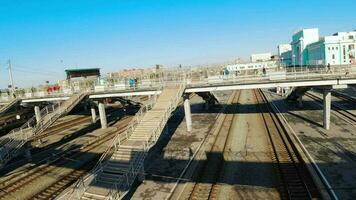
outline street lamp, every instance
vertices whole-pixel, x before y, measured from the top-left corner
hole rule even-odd
[[[284,64],[283,59],[285,58],[281,57],[281,62],[283,68],[284,66]]]

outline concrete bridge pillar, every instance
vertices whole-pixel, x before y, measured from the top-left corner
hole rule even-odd
[[[34,109],[35,114],[36,122],[39,123],[41,119],[41,114],[39,106],[35,106]]]
[[[330,126],[330,121],[331,103],[331,93],[330,89],[324,89],[323,94],[323,127],[327,130],[329,130]]]
[[[298,107],[301,108],[303,107],[303,95],[300,95],[298,98]]]
[[[30,162],[31,160],[32,162],[32,157],[30,149],[31,149],[29,144],[27,143],[25,146],[24,150],[25,152],[24,151],[26,159]]]
[[[189,95],[190,94],[184,94],[184,108],[186,121],[187,129],[188,132],[191,132],[192,128],[191,110],[190,106]]]
[[[107,128],[107,121],[105,109],[105,105],[103,103],[99,103],[99,113],[101,125],[102,130],[103,129]]]
[[[92,107],[91,110],[92,119],[92,123],[95,123],[96,121],[97,115],[96,117],[96,112],[94,107]]]
[[[210,106],[208,101],[205,101],[205,110],[209,110]]]

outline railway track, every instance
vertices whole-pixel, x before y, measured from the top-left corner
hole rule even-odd
[[[278,189],[282,199],[319,199],[320,195],[315,185],[311,176],[308,171],[304,162],[298,152],[296,148],[292,143],[286,131],[276,115],[269,105],[267,99],[261,91],[254,90],[254,98],[258,104],[257,107],[261,114],[267,134],[268,142],[269,155],[272,163],[274,163],[276,174],[281,185]],[[186,190],[189,192],[183,194],[179,199],[189,199],[193,200],[208,199],[218,199],[222,184],[219,184],[224,173],[224,155],[229,153],[229,148],[227,144],[231,138],[230,129],[235,115],[227,115],[213,143],[211,150],[207,154],[207,158],[200,170],[191,189]],[[240,98],[241,93],[237,93],[234,98],[233,103],[238,103]],[[233,111],[236,110],[238,105],[232,107]]]
[[[224,160],[223,155],[228,149],[226,149],[226,143],[230,135],[230,130],[231,124],[233,120],[233,115],[227,115],[224,120],[224,121],[214,142],[211,151],[207,156],[207,160],[205,161],[197,178],[197,183],[193,187],[191,193],[184,198],[197,200],[198,199],[217,199],[217,195],[218,193],[219,187],[216,183],[220,175],[220,170],[222,169]],[[240,97],[240,91],[234,97],[232,102],[233,104],[238,102]]]
[[[291,142],[292,140],[281,122],[271,107],[266,97],[261,90],[253,91],[265,123],[273,154],[272,155],[272,161],[277,164],[278,168],[277,172],[281,177],[283,185],[283,191],[281,191],[281,195],[282,199],[320,199],[320,194],[306,166],[306,165],[294,144]]]
[[[340,115],[344,117],[350,124],[355,124],[356,120],[356,115],[353,113],[349,111],[344,107],[339,105],[334,102],[331,103],[331,108]],[[323,104],[323,99],[316,95],[309,92],[308,91],[305,95],[317,102],[321,104]],[[345,96],[341,97],[342,96],[338,96],[336,97],[342,100],[351,101],[349,102],[354,103],[354,100],[346,97]]]
[[[115,135],[115,131],[110,131],[103,136],[94,138],[94,139],[81,146],[79,145],[57,156],[46,164],[36,168],[28,173],[24,176],[19,179],[15,177],[14,180],[6,180],[7,184],[3,184],[0,188],[0,199],[14,199],[16,192],[25,188],[30,185],[35,185],[35,183],[39,184],[38,179],[45,176],[51,176],[51,174],[56,174],[56,171],[62,167],[70,165],[69,163],[77,163],[82,161],[77,158],[93,151],[97,151],[103,144],[111,140]],[[91,169],[96,163],[96,159],[100,157],[99,153],[92,158],[86,161],[82,162],[78,168],[74,169],[69,173],[61,176],[52,184],[44,188],[40,191],[27,198],[28,199],[52,199],[56,196],[62,191]],[[128,124],[132,117],[126,117],[121,120],[116,127],[119,132],[118,134],[123,133],[126,129],[126,125]]]
[[[77,118],[64,121],[64,122],[59,123],[52,126],[42,134],[33,136],[30,140],[33,141],[42,139],[51,135],[53,135],[57,134],[62,131],[72,127],[75,126],[85,123],[91,122],[91,116],[82,116]]]

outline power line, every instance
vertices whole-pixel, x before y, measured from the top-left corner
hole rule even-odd
[[[25,73],[38,74],[48,76],[53,76],[58,77],[58,72],[53,72],[39,71],[29,70],[25,70],[17,68],[13,68],[13,71],[21,72]]]

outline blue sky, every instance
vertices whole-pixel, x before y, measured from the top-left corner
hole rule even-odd
[[[289,42],[293,32],[302,27],[306,28],[319,27],[321,35],[327,35],[339,31],[348,31],[356,29],[356,14],[354,10],[355,0],[308,0],[269,0],[240,1],[208,0],[201,1],[185,0],[151,0],[108,0],[104,1],[96,0],[77,0],[73,1],[59,0],[38,1],[24,0],[0,0],[0,88],[6,87],[9,82],[6,67],[7,60],[11,59],[14,70],[15,86],[29,86],[64,78],[64,68],[74,68],[101,67],[104,73],[130,67],[148,67],[158,63],[168,66],[200,64],[230,60],[240,57],[246,59],[252,53],[272,51],[276,52],[276,44]]]

